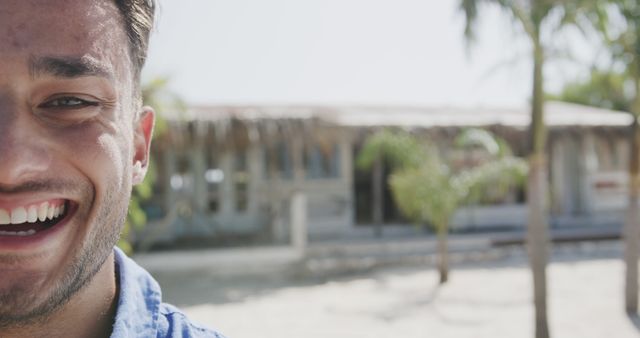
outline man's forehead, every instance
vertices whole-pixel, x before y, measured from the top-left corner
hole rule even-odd
[[[121,48],[127,43],[127,39],[118,10],[112,0],[0,0],[0,57],[14,55],[27,61],[46,56],[57,56],[64,59],[75,56],[79,58],[84,57],[88,64],[105,63],[118,63],[117,59],[128,59],[127,48]],[[128,67],[127,63],[119,66]]]

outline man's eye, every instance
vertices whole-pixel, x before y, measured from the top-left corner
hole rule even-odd
[[[75,97],[61,97],[48,101],[41,105],[41,107],[46,108],[79,108],[89,106],[96,106],[98,103],[85,100]]]

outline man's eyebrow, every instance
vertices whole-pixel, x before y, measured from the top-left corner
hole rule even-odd
[[[93,58],[85,56],[81,57],[76,57],[32,56],[29,60],[29,72],[31,77],[34,78],[45,75],[51,75],[56,77],[73,78],[88,76],[96,76],[111,79],[114,77],[112,69],[104,64]]]

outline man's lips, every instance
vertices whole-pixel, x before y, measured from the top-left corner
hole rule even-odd
[[[52,199],[50,200],[18,206],[10,208],[0,208],[0,236],[28,236],[33,235],[54,225],[66,215],[66,212],[69,208],[69,201],[62,199]]]

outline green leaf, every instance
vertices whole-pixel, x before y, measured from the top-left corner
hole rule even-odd
[[[379,158],[390,163],[392,167],[403,168],[414,168],[423,165],[425,160],[433,157],[433,150],[431,146],[425,142],[418,141],[415,137],[408,133],[403,131],[393,131],[386,129],[373,134],[367,138],[356,160],[356,166],[360,169],[370,169]]]

